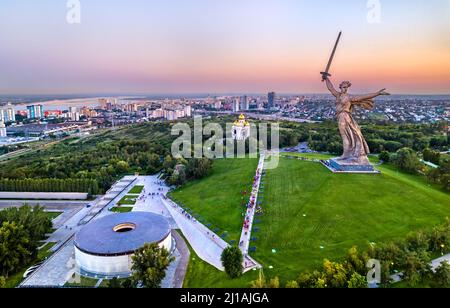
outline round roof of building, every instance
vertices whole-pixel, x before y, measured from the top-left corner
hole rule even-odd
[[[170,227],[168,222],[163,216],[146,212],[131,212],[129,213],[111,214],[93,221],[85,226],[76,234],[74,242],[76,247],[82,251],[89,254],[105,256],[112,256],[130,254],[143,246],[147,243],[158,243],[165,239],[170,233]]]

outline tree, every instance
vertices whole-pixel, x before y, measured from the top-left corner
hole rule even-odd
[[[230,278],[236,278],[242,275],[243,269],[242,262],[243,264],[243,256],[241,250],[236,246],[231,246],[224,249],[221,255],[221,258],[222,264],[226,272]]]
[[[347,270],[350,271],[355,271],[359,273],[363,273],[367,271],[366,265],[368,260],[368,258],[359,254],[356,246],[353,246],[348,252],[346,260]]]
[[[259,273],[258,278],[250,283],[251,288],[258,288],[256,289],[266,288],[266,280],[262,269],[260,269]]]
[[[0,288],[4,288],[6,285],[6,278],[4,276],[0,276]]]
[[[295,288],[299,288],[299,285],[297,281],[293,280],[294,281],[288,281],[286,284],[285,288],[293,289]]]
[[[365,277],[364,277],[356,272],[354,272],[348,282],[348,288],[366,288],[368,287],[368,283]]]
[[[3,222],[15,222],[17,226],[23,226],[23,230],[27,235],[28,241],[25,247],[29,253],[31,258],[37,257],[37,249],[40,245],[39,242],[44,238],[46,234],[51,232],[52,228],[52,224],[51,220],[44,211],[44,208],[39,206],[31,207],[26,205],[19,208],[10,208],[0,211],[0,224]]]
[[[416,152],[409,148],[403,148],[398,151],[397,150],[396,156],[394,162],[397,167],[401,170],[410,173],[414,174],[417,173],[417,172],[420,167],[420,162],[417,156]]]
[[[408,252],[405,257],[405,260],[403,265],[404,269],[403,273],[402,278],[408,282],[413,286],[417,285],[418,283],[431,274],[431,267],[429,264],[430,258],[427,252]]]
[[[5,221],[0,228],[0,275],[8,276],[9,273],[16,271],[30,259],[30,253],[26,248],[29,242],[27,234],[24,230],[23,226],[19,226],[14,222]]]
[[[275,278],[270,279],[268,284],[268,288],[279,288],[280,286],[279,278],[277,277],[273,277]]]
[[[141,249],[137,250],[132,258],[133,263],[131,268],[133,273],[132,278],[135,284],[140,285],[146,288],[159,288],[161,282],[164,278],[166,274],[165,272],[169,265],[174,259],[165,248],[159,246],[155,243],[150,244],[146,244]]]
[[[442,262],[441,262],[440,266],[436,268],[435,273],[433,276],[433,279],[436,284],[441,287],[449,287],[450,285],[450,262],[449,264],[446,260]]]
[[[108,281],[108,288],[113,288],[115,289],[122,288],[122,287],[121,283],[117,277],[116,277],[112,278],[112,279]]]
[[[389,152],[385,151],[384,151],[379,155],[379,159],[385,163],[388,163],[390,160],[390,156]]]
[[[309,273],[305,272],[307,273],[301,273],[298,278],[297,281],[299,288],[311,288],[314,282],[314,274]]]
[[[120,174],[128,172],[129,168],[129,166],[127,162],[125,161],[118,161],[115,168],[118,173]]]
[[[424,161],[430,162],[434,164],[439,165],[440,163],[440,152],[431,150],[432,149],[426,148],[423,152],[423,157]]]
[[[334,288],[345,288],[347,284],[347,271],[343,264],[332,262],[326,259],[325,258],[323,265],[323,270],[325,277],[325,279],[329,287]]]

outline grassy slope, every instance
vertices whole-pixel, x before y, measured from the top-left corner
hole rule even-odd
[[[295,278],[300,271],[320,266],[324,258],[337,259],[345,255],[346,251],[354,245],[364,248],[370,242],[381,242],[404,236],[412,230],[431,227],[444,221],[445,217],[450,215],[449,195],[424,184],[418,177],[401,174],[388,167],[382,167],[383,175],[333,174],[319,164],[282,158],[278,169],[267,171],[265,198],[263,205],[266,212],[258,226],[261,230],[255,234],[259,239],[250,245],[257,246],[257,252],[252,255],[266,266],[272,265],[274,270],[283,280]],[[272,248],[277,250],[276,255],[271,252]]]
[[[225,273],[218,270],[211,265],[199,258],[186,239],[180,231],[178,233],[183,237],[190,251],[190,260],[186,271],[186,275],[183,284],[183,288],[233,288],[248,287],[251,280],[255,280],[257,276],[257,272],[253,271],[247,273],[237,279],[230,279]]]
[[[242,227],[243,219],[242,214],[245,209],[242,205],[242,196],[241,192],[246,189],[250,193],[253,178],[255,174],[258,159],[221,159],[215,161],[213,167],[211,174],[207,178],[189,183],[185,186],[175,191],[171,194],[175,199],[180,201],[187,207],[197,213],[201,214],[205,224],[212,223],[211,229],[219,228],[218,235],[222,235],[225,231],[229,235],[224,239],[228,241],[233,240],[238,241]],[[247,195],[244,201],[248,201],[249,196]]]
[[[319,164],[290,159],[280,158],[280,165],[277,169],[267,171],[263,206],[266,212],[264,216],[256,218],[262,221],[256,225],[260,230],[254,234],[258,239],[250,244],[258,249],[252,255],[265,266],[265,274],[267,278],[279,275],[283,284],[286,280],[295,279],[301,271],[309,270],[321,265],[324,258],[337,259],[341,258],[351,246],[356,245],[363,249],[371,242],[378,243],[405,236],[408,232],[418,229],[429,228],[450,216],[449,195],[428,184],[422,177],[399,173],[390,165],[377,166],[383,173],[381,175],[333,174]],[[241,185],[234,185],[239,175],[232,171],[236,168],[252,177],[253,171],[244,160],[223,160],[216,161],[212,175],[206,179],[194,182],[174,193],[175,197],[198,212],[209,221],[228,229],[236,228],[236,233],[240,232],[241,225],[240,209],[226,202],[232,196],[239,204]],[[256,278],[257,272],[251,272],[236,280],[229,280],[226,276],[198,258],[192,257],[185,283],[185,287],[247,287],[250,281]],[[276,249],[276,254],[272,253],[272,249]]]

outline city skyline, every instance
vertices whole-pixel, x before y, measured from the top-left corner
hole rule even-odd
[[[176,1],[169,4],[159,1],[135,1],[133,6],[121,1],[81,1],[81,24],[67,24],[66,19],[66,1],[7,1],[0,3],[0,63],[3,73],[0,77],[0,95],[126,93],[132,94],[191,93],[266,93],[272,91],[279,93],[326,93],[319,72],[324,68],[333,42],[339,30],[343,30],[343,38],[332,67],[332,80],[336,83],[345,79],[353,80],[352,93],[374,91],[386,86],[393,94],[450,94],[450,71],[443,69],[450,66],[450,6],[448,1],[381,1],[381,23],[368,23],[367,1],[348,0],[345,4],[328,1],[202,1]]]

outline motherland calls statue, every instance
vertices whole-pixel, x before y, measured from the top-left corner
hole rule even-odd
[[[325,81],[328,89],[332,95],[336,97],[336,114],[338,122],[340,134],[343,141],[343,156],[329,161],[332,167],[337,171],[350,172],[369,172],[374,171],[370,164],[367,156],[370,152],[367,144],[358,125],[352,115],[355,105],[369,110],[373,109],[374,103],[372,99],[381,95],[391,95],[383,89],[375,93],[363,95],[352,95],[348,94],[348,90],[351,85],[349,81],[342,82],[339,87],[340,92],[336,90],[329,78],[330,77],[329,70],[338,44],[341,36],[340,32],[327,67],[325,72],[321,72],[322,76],[322,81]]]

